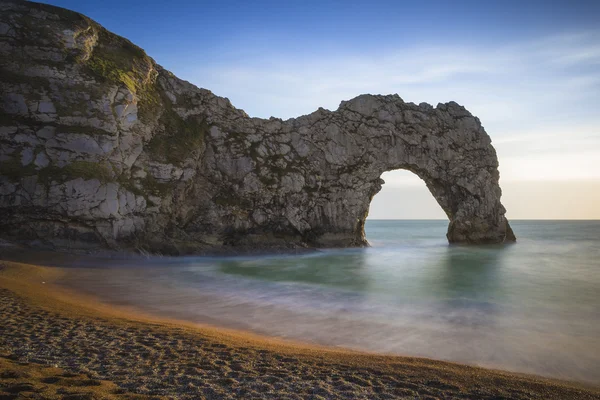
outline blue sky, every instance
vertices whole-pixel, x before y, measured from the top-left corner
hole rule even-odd
[[[79,11],[144,48],[157,62],[184,79],[227,98],[253,116],[287,118],[308,113],[319,107],[336,109],[340,102],[362,93],[398,93],[405,101],[433,103],[456,100],[480,118],[498,152],[504,200],[510,218],[600,218],[600,1],[300,1],[112,1],[51,0],[46,2]],[[396,171],[385,174],[385,188],[374,200],[370,215],[382,218],[427,218],[444,217],[422,183],[408,172]],[[426,199],[404,208],[399,198]]]

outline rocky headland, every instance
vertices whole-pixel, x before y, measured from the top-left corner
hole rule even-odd
[[[398,95],[362,95],[342,103],[336,111],[321,110],[290,120],[252,118],[225,99],[180,79],[154,62],[142,49],[81,14],[48,5],[14,0],[0,2],[0,237],[10,241],[72,249],[133,249],[172,254],[254,248],[338,247],[367,245],[363,229],[372,197],[381,189],[383,171],[406,169],[421,177],[450,220],[447,236],[450,243],[500,243],[516,240],[501,205],[497,155],[479,120],[455,102],[437,105],[405,103]]]

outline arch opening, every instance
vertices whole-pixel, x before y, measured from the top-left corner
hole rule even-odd
[[[369,205],[369,211],[364,229],[366,242],[371,246],[393,245],[414,243],[415,240],[429,239],[438,240],[444,240],[449,218],[428,188],[424,180],[415,173],[404,169],[397,169],[381,173],[381,190],[373,196]]]
[[[411,168],[405,168],[401,166],[396,166],[391,169],[383,171],[378,179],[373,191],[367,200],[365,217],[361,222],[361,232],[362,242],[368,246],[370,240],[367,227],[367,221],[421,220],[438,221],[448,221],[446,237],[450,243],[493,243],[514,242],[515,238],[511,228],[503,214],[505,210],[501,204],[493,205],[493,214],[501,214],[497,220],[489,221],[477,214],[477,208],[486,200],[480,196],[486,192],[473,193],[467,186],[475,187],[467,181],[463,181],[458,184],[450,182],[444,182],[431,177],[428,173],[421,175],[421,171],[415,171]],[[464,214],[471,214],[475,209],[475,215],[464,218]],[[498,195],[502,192],[497,187]],[[398,199],[406,199],[400,203]],[[387,181],[389,189],[385,187]],[[413,194],[412,199],[409,192]]]
[[[447,216],[427,187],[424,181],[416,174],[407,170],[400,169],[384,172],[380,177],[386,183],[382,184],[382,189],[372,198],[369,208],[368,220],[448,220]]]

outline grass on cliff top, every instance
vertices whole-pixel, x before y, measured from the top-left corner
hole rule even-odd
[[[151,58],[140,48],[126,39],[111,33],[99,25],[93,24],[91,28],[97,32],[98,38],[96,45],[90,48],[91,54],[89,59],[85,60],[85,64],[96,77],[119,84],[121,83],[128,87],[133,93],[143,90],[147,85],[152,84],[155,77],[155,72]]]
[[[23,2],[25,7],[49,13],[59,17],[59,19],[46,18],[43,23],[36,17],[31,17],[29,13],[22,12],[18,17],[18,21],[25,29],[19,40],[33,40],[32,45],[58,40],[50,38],[56,36],[57,31],[70,30],[74,32],[74,37],[79,45],[74,48],[64,48],[67,62],[75,61],[85,66],[91,74],[97,78],[119,84],[124,84],[134,93],[139,91],[155,77],[156,73],[152,59],[142,49],[126,39],[110,32],[88,17],[70,10],[46,4],[31,2]],[[52,63],[51,59],[46,61],[48,63]]]
[[[94,76],[102,80],[125,86],[138,97],[139,118],[143,122],[153,121],[159,116],[158,121],[160,126],[164,127],[164,131],[155,135],[147,145],[150,153],[161,161],[173,164],[179,164],[195,150],[201,147],[209,128],[208,124],[203,120],[193,117],[183,118],[174,110],[170,100],[164,93],[157,81],[158,74],[154,66],[154,62],[143,50],[126,39],[113,34],[98,25],[98,42],[93,48],[90,58],[85,63]]]
[[[71,11],[49,6],[34,6],[59,16],[61,24],[68,26],[74,31],[80,50],[65,49],[69,54],[68,60],[79,63],[90,76],[100,83],[108,83],[127,88],[138,97],[138,116],[141,122],[153,125],[157,123],[155,135],[147,145],[148,152],[157,160],[179,165],[196,150],[202,148],[209,126],[203,118],[193,117],[183,118],[174,110],[171,100],[167,97],[158,81],[158,73],[155,63],[142,49],[126,39],[110,32],[89,18]],[[91,175],[88,170],[82,170],[84,179]],[[15,171],[10,175],[22,176],[24,171]],[[95,135],[102,132],[85,132]]]
[[[91,74],[99,80],[125,86],[139,98],[138,106],[140,119],[148,121],[154,118],[160,108],[160,99],[157,81],[158,73],[155,68],[153,60],[143,50],[126,39],[112,33],[97,24],[90,22],[91,31],[97,33],[98,39],[95,45],[91,43],[93,36],[86,30],[80,31],[81,39],[84,43],[89,42],[89,58],[80,60],[88,69]]]

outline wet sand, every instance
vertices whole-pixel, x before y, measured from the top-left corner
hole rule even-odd
[[[585,385],[425,359],[375,355],[265,338],[252,334],[142,315],[126,308],[114,308],[51,284],[68,271],[0,261],[0,389],[0,397],[5,398],[38,392],[37,398],[63,398],[69,393],[78,398],[128,397],[134,394],[159,398],[219,399],[238,398],[277,399],[388,399],[394,398],[463,399],[600,399],[600,389]],[[82,383],[56,387],[63,379],[85,382],[103,389],[85,394]],[[18,367],[27,367],[28,371],[19,378]],[[48,365],[59,367],[65,371],[46,369]]]

